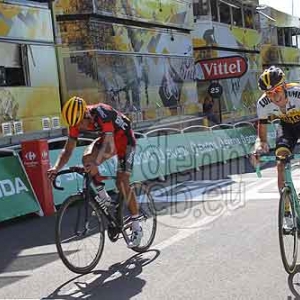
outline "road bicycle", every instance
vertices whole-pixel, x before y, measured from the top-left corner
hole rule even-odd
[[[298,238],[300,231],[300,219],[299,198],[293,183],[292,176],[292,171],[297,168],[299,168],[299,164],[292,164],[292,159],[300,160],[300,155],[298,154],[286,156],[260,156],[260,161],[265,162],[276,162],[281,161],[284,165],[285,180],[284,185],[280,192],[280,197],[278,215],[278,229],[281,258],[285,269],[288,274],[294,273],[297,265],[298,245]],[[256,171],[258,177],[261,177],[260,166],[257,164]],[[287,225],[287,217],[291,222]]]
[[[99,261],[103,252],[105,240],[105,230],[111,242],[115,242],[123,237],[124,241],[128,246],[132,232],[131,227],[132,223],[130,215],[125,209],[125,202],[120,193],[108,204],[106,199],[102,199],[92,190],[90,177],[82,167],[73,167],[59,171],[56,175],[53,181],[53,187],[62,191],[64,187],[58,186],[57,180],[58,176],[65,174],[75,173],[79,174],[82,179],[82,185],[78,183],[78,189],[77,193],[68,197],[63,203],[59,209],[57,214],[55,230],[55,238],[57,250],[60,257],[67,268],[73,272],[80,274],[85,274],[91,271],[95,268]],[[143,236],[141,242],[138,246],[131,248],[135,252],[143,252],[147,251],[154,241],[157,227],[157,220],[154,202],[145,183],[134,183],[130,185],[136,193],[140,208],[139,219],[143,232]],[[116,179],[112,176],[106,176],[102,179]],[[105,184],[102,180],[103,187],[105,189]]]

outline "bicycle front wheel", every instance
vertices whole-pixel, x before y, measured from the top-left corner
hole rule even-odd
[[[104,226],[102,217],[94,201],[85,201],[82,195],[78,194],[67,198],[59,209],[56,221],[55,236],[57,250],[61,259],[67,268],[73,272],[80,274],[85,274],[91,271],[98,263],[101,257],[103,251],[105,238],[104,232]]]
[[[292,274],[295,270],[297,261],[298,245],[297,220],[294,202],[292,200],[292,196],[290,191],[286,188],[284,188],[281,193],[279,205],[278,220],[278,224],[279,242],[282,261],[285,269],[288,274]]]

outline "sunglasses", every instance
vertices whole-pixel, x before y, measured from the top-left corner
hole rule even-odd
[[[266,95],[269,97],[270,95],[271,97],[276,95],[276,94],[280,93],[284,91],[284,87],[281,85],[276,87],[275,88],[269,91],[266,91]]]

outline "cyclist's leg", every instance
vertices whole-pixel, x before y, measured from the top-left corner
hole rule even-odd
[[[99,153],[100,147],[101,149],[101,144],[97,143],[97,140],[93,142],[85,148],[82,158],[82,162],[84,167],[90,169],[89,174],[92,178],[93,182],[96,186],[102,183],[102,178],[99,172],[98,166],[95,162]]]
[[[282,122],[279,126],[276,131],[276,142],[275,155],[278,156],[286,156],[292,153],[294,149],[297,142],[298,137],[294,134],[295,132],[291,124],[287,124]],[[284,185],[284,165],[280,160],[277,164],[278,184],[278,188],[280,192]]]
[[[132,171],[134,154],[135,148],[127,145],[125,152],[121,154],[123,155],[118,155],[118,160],[117,175],[116,184],[118,189],[127,205],[130,212],[132,216],[136,216],[139,212],[136,197],[134,190],[130,186],[130,178]]]
[[[118,159],[117,174],[116,185],[119,191],[127,205],[131,214],[133,215],[138,215],[139,212],[135,194],[133,190],[131,189],[130,184],[130,177],[132,172],[134,159],[136,142],[132,131],[126,134],[122,133],[117,138],[116,148]]]
[[[131,247],[135,247],[139,245],[141,241],[143,235],[139,220],[138,221],[139,213],[139,208],[134,189],[131,188],[130,183],[130,178],[132,170],[133,165],[134,151],[134,147],[130,146],[126,146],[126,151],[124,155],[118,156],[118,164],[117,177],[116,184],[118,189],[126,203],[126,204],[131,215],[132,223],[132,234],[130,244],[127,246]]]

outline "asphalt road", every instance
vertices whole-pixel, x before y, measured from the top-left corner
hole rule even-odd
[[[252,170],[242,165],[241,172],[251,173],[227,175],[227,171],[206,169],[192,175],[187,173],[171,178],[165,183],[154,182],[153,196],[160,203],[157,235],[152,249],[143,254],[137,254],[126,247],[122,239],[114,244],[107,239],[103,255],[97,267],[89,275],[79,276],[67,270],[58,257],[54,243],[54,226],[55,216],[41,218],[32,216],[1,224],[0,235],[1,245],[0,268],[0,299],[118,299],[227,299],[300,299],[300,272],[289,276],[285,272],[280,258],[277,231],[277,220],[278,198],[275,169],[271,166],[263,170],[263,178],[258,179]],[[295,171],[294,177],[300,184],[300,171]]]

